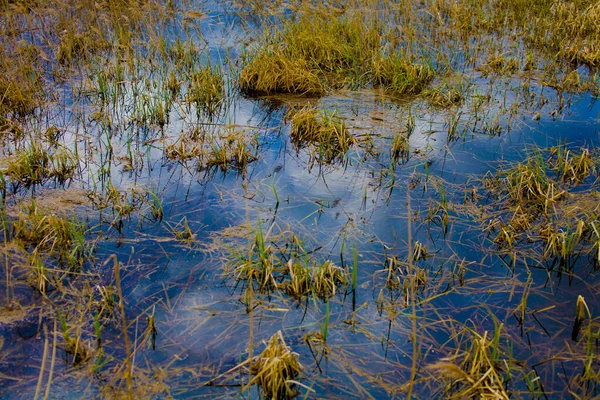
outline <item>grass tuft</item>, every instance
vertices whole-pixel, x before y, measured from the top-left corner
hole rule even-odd
[[[318,148],[318,152],[320,159],[326,162],[331,162],[344,156],[351,146],[356,143],[355,138],[351,135],[342,118],[338,113],[320,109],[310,106],[292,111],[287,117],[291,122],[292,127],[290,133],[292,141],[296,146],[300,147],[307,143],[315,144]]]
[[[243,68],[238,79],[238,86],[243,94],[249,96],[260,96],[276,94],[297,94],[309,96],[321,96],[327,91],[326,86],[314,70],[310,68],[309,63],[302,59],[291,58],[279,51],[262,51],[255,55]]]
[[[487,330],[482,335],[470,329],[466,329],[462,334],[462,339],[466,341],[464,351],[457,350],[456,354],[438,361],[428,366],[428,369],[445,380],[447,386],[443,397],[453,399],[471,398],[496,399],[510,399],[509,393],[506,389],[506,380],[507,374],[503,367],[508,367],[510,360],[500,360],[501,350],[498,345],[503,325],[499,324],[491,338]]]
[[[430,66],[422,64],[416,64],[409,61],[398,54],[383,56],[373,59],[372,77],[375,87],[381,87],[394,96],[419,94],[434,78],[434,71]]]
[[[296,397],[298,393],[294,387],[295,383],[293,382],[298,376],[303,368],[299,361],[299,357],[297,353],[292,352],[290,347],[286,343],[281,332],[279,331],[271,337],[265,349],[256,358],[251,367],[251,373],[254,375],[246,387],[256,384],[260,387],[266,398],[277,399],[290,399]]]

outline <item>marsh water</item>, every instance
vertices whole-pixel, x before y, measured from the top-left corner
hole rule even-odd
[[[567,257],[553,256],[539,241],[522,233],[510,250],[497,237],[503,226],[517,211],[501,208],[504,200],[485,190],[485,179],[533,158],[550,159],[552,147],[577,152],[598,147],[600,105],[591,91],[557,91],[538,79],[482,73],[471,66],[458,67],[465,100],[451,108],[437,107],[420,96],[391,96],[380,88],[339,88],[318,99],[292,95],[244,97],[235,90],[236,62],[262,28],[251,16],[217,2],[195,5],[199,13],[196,31],[185,40],[196,41],[204,59],[225,68],[227,98],[216,115],[201,115],[184,103],[171,108],[165,125],[138,122],[126,95],[115,106],[108,126],[92,115],[97,108],[94,98],[77,98],[69,81],[60,91],[62,96],[48,113],[32,118],[41,132],[54,125],[63,135],[60,141],[79,155],[77,176],[64,184],[50,183],[6,194],[7,215],[17,215],[20,203],[47,202],[56,213],[63,207],[86,223],[86,241],[93,244],[93,254],[78,274],[95,277],[92,286],[65,279],[61,284],[72,289],[72,298],[54,287],[41,294],[21,274],[12,281],[14,306],[1,320],[0,398],[32,398],[46,388],[53,343],[60,343],[65,320],[79,326],[82,340],[98,349],[98,332],[77,307],[79,296],[97,298],[101,285],[115,285],[114,254],[120,265],[120,286],[125,314],[102,324],[102,354],[75,363],[73,353],[56,344],[49,398],[119,397],[123,359],[129,358],[138,398],[258,398],[262,395],[257,384],[247,388],[249,372],[236,366],[262,351],[267,341],[279,330],[303,367],[295,385],[300,398],[405,398],[410,381],[412,397],[450,397],[452,385],[442,384],[433,365],[442,361],[460,365],[476,337],[492,340],[503,364],[496,366],[516,397],[555,398],[579,393],[588,398],[598,395],[595,377],[584,389],[569,387],[586,365],[598,372],[597,336],[572,338],[578,296],[583,296],[590,312],[584,323],[595,324],[600,305],[597,251],[583,246]],[[290,245],[279,235],[292,232],[302,243],[305,257],[316,264],[329,260],[349,273],[347,281],[328,300],[310,294],[297,298],[277,288],[248,295],[248,282],[236,281],[233,270],[259,231],[275,252]],[[314,145],[291,141],[290,110],[308,105],[338,112],[356,143],[334,161],[323,160]],[[252,155],[247,165],[220,164],[202,165],[192,157],[169,157],[168,148],[184,137],[224,138],[230,132],[243,136]],[[597,201],[596,167],[570,192],[590,196],[589,208]],[[97,200],[112,187],[133,210],[124,216]],[[392,138],[408,131],[409,151],[400,158],[392,152]],[[124,319],[134,355],[126,356],[122,325]],[[175,21],[166,42],[174,43],[181,34]],[[52,304],[65,304],[66,311],[48,311]],[[151,214],[158,201],[163,212]],[[582,75],[590,72],[586,66],[578,67]],[[155,333],[150,332],[150,317],[155,323]],[[452,63],[461,66],[460,54]]]

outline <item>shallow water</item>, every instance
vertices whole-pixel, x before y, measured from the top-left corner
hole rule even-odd
[[[337,110],[358,142],[340,162],[330,164],[315,162],[308,148],[297,149],[289,140],[290,124],[285,118],[290,99],[249,99],[234,95],[216,119],[197,120],[184,112],[173,111],[164,132],[155,127],[123,125],[112,144],[115,154],[109,175],[117,189],[153,188],[163,201],[164,220],[152,222],[143,209],[124,219],[120,231],[110,226],[111,212],[81,211],[95,231],[97,263],[89,267],[110,282],[113,272],[103,261],[114,253],[123,264],[122,285],[130,338],[142,340],[148,314],[154,313],[157,331],[155,348],[145,346],[136,351],[135,366],[152,382],[164,381],[174,398],[257,397],[256,387],[238,394],[249,377],[233,373],[206,384],[246,359],[251,344],[255,355],[263,348],[262,342],[280,330],[304,366],[300,391],[310,398],[386,398],[403,395],[400,387],[410,380],[413,354],[411,305],[403,305],[401,290],[386,291],[384,266],[388,256],[406,260],[416,241],[425,245],[431,257],[417,262],[427,272],[428,282],[416,295],[417,344],[420,368],[454,353],[460,323],[482,334],[502,323],[513,358],[534,369],[551,397],[564,389],[566,381],[580,370],[576,362],[555,363],[551,358],[568,347],[577,296],[584,296],[593,316],[598,312],[599,297],[597,267],[586,254],[575,261],[572,277],[518,260],[512,270],[483,229],[477,215],[464,206],[465,187],[474,187],[487,172],[524,159],[537,147],[544,149],[565,143],[572,150],[597,147],[600,105],[590,94],[574,95],[554,118],[559,98],[546,87],[545,104],[525,104],[512,80],[492,87],[482,116],[473,115],[474,93],[488,91],[490,81],[475,72],[470,79],[471,94],[462,106],[451,111],[433,108],[421,98],[391,99],[378,90],[339,91],[316,101],[319,106]],[[242,287],[223,274],[223,249],[210,246],[225,229],[247,224],[264,229],[288,229],[301,236],[318,261],[329,259],[352,270],[352,247],[358,248],[357,289],[348,288],[331,299],[327,343],[321,354],[305,341],[305,335],[322,330],[325,318],[325,303],[314,297],[300,303],[280,292],[256,296],[256,308],[249,314],[242,300]],[[27,318],[15,324],[0,324],[0,334],[4,339],[0,389],[6,398],[31,398],[36,388],[45,339],[52,337],[50,321],[36,315],[35,307]],[[256,159],[244,170],[199,170],[193,162],[167,160],[161,147],[197,125],[218,136],[223,125],[245,130],[256,137]],[[216,63],[226,56],[238,57],[243,31],[237,28],[238,17],[219,9],[210,11],[200,24],[207,46],[207,56]],[[106,367],[91,378],[64,360],[65,352],[60,349],[52,389],[54,398],[96,396],[112,372]],[[103,133],[97,125],[83,126],[70,118],[70,103],[66,100],[64,117],[51,121],[71,134],[64,140],[84,153],[87,146],[102,148]],[[406,126],[409,112],[414,118],[410,159],[394,163],[390,155],[390,138]],[[82,166],[83,172],[71,187],[89,190],[97,183],[103,163],[101,150]],[[105,327],[105,353],[122,360],[124,352],[119,326]],[[448,225],[445,229],[439,216],[427,219],[427,212],[438,205],[444,192],[450,208]],[[175,238],[172,230],[185,220],[195,237],[189,244]],[[125,171],[119,157],[127,155],[128,143],[140,152],[132,171]],[[515,316],[525,295],[528,315],[522,325]],[[415,392],[421,398],[432,390],[427,382],[417,382]],[[457,116],[457,138],[448,140],[449,121]],[[465,268],[460,285],[451,272],[462,260]],[[520,108],[514,117],[505,111],[518,102]],[[485,127],[496,122],[502,130],[493,134]],[[241,239],[232,246],[247,247],[247,239]],[[539,94],[542,88],[534,82],[531,90]],[[526,390],[524,383],[515,383],[518,390]],[[531,119],[539,111],[540,121]],[[299,105],[308,99],[294,99]]]

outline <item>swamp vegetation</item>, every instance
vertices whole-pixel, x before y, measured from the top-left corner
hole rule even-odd
[[[600,104],[600,0],[363,0],[318,2],[302,0],[82,0],[0,0],[0,279],[0,398],[495,398],[592,398],[600,396]]]

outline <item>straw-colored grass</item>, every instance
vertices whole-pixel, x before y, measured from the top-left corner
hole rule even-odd
[[[256,51],[245,64],[240,74],[238,85],[241,91],[248,95],[259,95],[279,93],[292,93],[316,96],[324,94],[327,88],[348,87],[358,87],[373,84],[384,88],[395,95],[419,93],[435,74],[431,68],[410,62],[399,55],[381,56],[381,51],[389,41],[388,33],[383,30],[380,24],[359,13],[352,15],[333,15],[329,12],[302,10],[297,19],[284,23],[283,27],[274,31],[269,40],[265,40],[262,48]]]
[[[506,375],[503,369],[507,364],[500,359],[499,342],[502,326],[501,324],[492,337],[487,331],[482,334],[469,330],[464,335],[472,335],[467,343],[465,348],[461,350],[457,349],[456,353],[449,357],[440,360],[427,367],[436,375],[441,376],[447,382],[444,397],[454,399],[471,398],[494,399],[506,399],[510,398],[505,386],[505,379]]]
[[[250,373],[253,375],[246,387],[257,384],[267,398],[276,399],[289,399],[294,398],[298,394],[294,387],[295,383],[294,381],[299,375],[303,368],[299,361],[299,357],[297,353],[292,352],[291,348],[286,344],[281,331],[279,331],[271,337],[266,347],[255,359],[252,364]]]
[[[590,175],[595,174],[595,157],[585,148],[578,152],[570,150],[563,146],[557,146],[544,153],[540,152],[531,156],[525,161],[508,168],[499,170],[495,177],[487,177],[486,182],[487,188],[495,200],[494,204],[483,214],[488,223],[488,229],[495,234],[494,242],[501,250],[510,253],[513,259],[518,256],[527,258],[536,263],[548,262],[550,269],[557,261],[561,268],[572,268],[576,259],[582,254],[590,254],[596,262],[600,261],[599,245],[596,222],[600,213],[596,201],[597,194],[589,188],[579,189]]]
[[[302,59],[291,58],[279,51],[262,51],[253,57],[243,68],[238,79],[238,85],[242,93],[251,96],[255,96],[290,93],[311,96],[320,96],[326,92],[326,85],[319,77],[315,70],[311,69],[308,62]]]
[[[290,135],[293,143],[300,148],[306,144],[313,144],[317,147],[317,151],[320,159],[326,162],[331,162],[344,156],[351,146],[355,144],[356,140],[348,130],[342,117],[336,112],[316,108],[311,106],[307,106],[297,110],[292,110],[288,117],[291,123],[291,130]]]
[[[186,97],[186,101],[195,105],[198,113],[203,112],[211,116],[217,113],[220,109],[224,102],[225,92],[225,84],[223,75],[223,71],[219,68],[214,67],[209,64],[200,68],[196,71],[192,72],[189,78],[188,87]]]
[[[457,84],[446,83],[446,82],[434,87],[423,91],[422,95],[430,101],[434,106],[442,108],[457,106],[463,103],[465,99],[465,86],[459,83]]]
[[[430,83],[434,76],[434,72],[432,68],[425,64],[412,63],[398,54],[393,54],[373,59],[372,74],[375,86],[383,88],[388,92],[396,96],[418,94]]]

